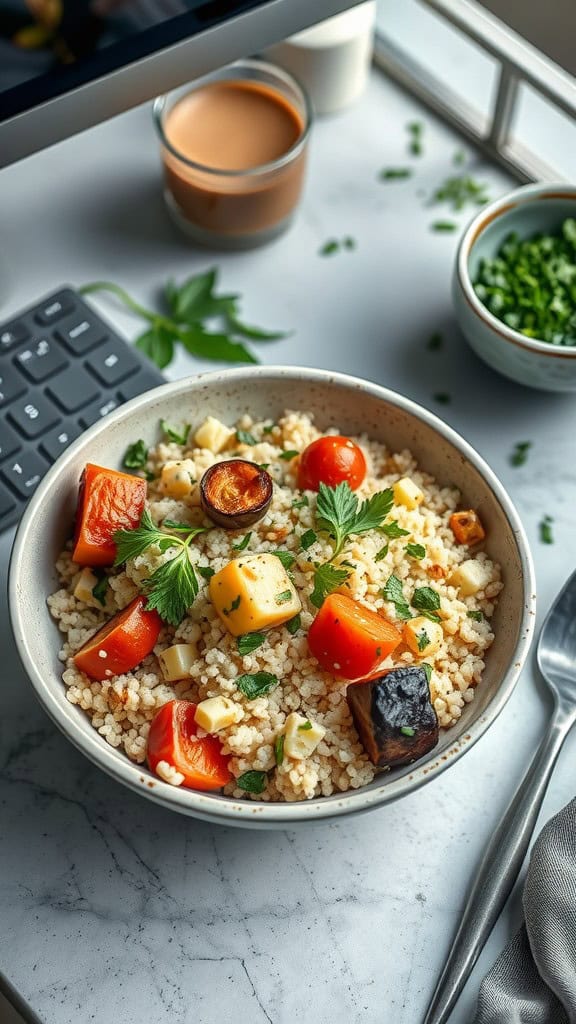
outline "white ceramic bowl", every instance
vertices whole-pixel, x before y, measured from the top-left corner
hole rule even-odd
[[[483,207],[465,231],[458,248],[453,279],[453,300],[456,314],[465,337],[476,354],[494,369],[518,382],[538,389],[563,392],[576,391],[576,348],[560,347],[546,342],[530,339],[510,328],[490,312],[477,296],[472,285],[481,259],[494,257],[507,236],[514,231],[523,239],[539,233],[556,233],[567,216],[576,218],[576,186],[539,183],[522,187]]]
[[[43,480],[27,508],[16,536],[10,567],[9,594],[11,620],[20,655],[41,704],[67,737],[98,766],[132,789],[176,811],[217,822],[248,827],[292,827],[299,823],[338,818],[398,799],[435,777],[475,743],[500,712],[512,691],[527,654],[533,630],[535,601],[533,568],[527,541],[517,514],[502,485],[470,445],[437,418],[409,400],[375,384],[342,375],[312,369],[259,367],[210,373],[159,387],[125,405],[89,430],[64,453]],[[336,424],[344,433],[365,432],[396,450],[410,447],[426,470],[443,483],[454,483],[461,488],[465,505],[479,510],[488,533],[487,551],[503,566],[505,584],[494,619],[496,639],[487,656],[484,678],[458,724],[442,736],[436,749],[415,764],[380,775],[365,789],[299,803],[243,802],[219,795],[172,787],[107,744],[91,725],[85,713],[67,701],[57,654],[62,639],[46,608],[46,597],[59,586],[53,562],[71,532],[80,474],[87,461],[119,468],[127,445],[139,438],[155,443],[160,418],[197,424],[209,413],[231,423],[247,411],[258,418],[277,417],[286,409],[311,410],[322,429]]]

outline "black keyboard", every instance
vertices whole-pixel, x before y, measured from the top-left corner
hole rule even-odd
[[[0,326],[0,532],[19,520],[24,506],[49,467],[67,447],[84,430],[126,401],[165,381],[161,373],[134,348],[130,346],[71,288],[64,287]]]

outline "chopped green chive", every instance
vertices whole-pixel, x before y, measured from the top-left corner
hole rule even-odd
[[[539,524],[540,539],[543,544],[553,544],[554,540],[552,530],[552,525],[553,519],[551,516],[545,515]]]
[[[440,220],[438,221],[434,221],[430,226],[430,230],[437,233],[449,233],[454,232],[458,230],[458,226],[455,222],[444,220]]]
[[[291,600],[293,596],[291,590],[285,590],[275,596],[275,604],[280,605],[285,604]]]
[[[413,172],[411,168],[404,167],[402,168],[386,168],[381,170],[378,175],[378,179],[381,181],[394,181],[405,180],[411,176]]]
[[[280,734],[276,739],[274,745],[275,764],[279,767],[282,765],[284,758],[284,748],[285,738],[284,734]]]
[[[225,607],[223,610],[223,614],[228,615],[232,612],[238,609],[241,602],[241,595],[238,595],[232,602],[230,608],[226,609]]]
[[[279,458],[286,461],[290,461],[300,454],[295,450],[288,450],[280,452]]]
[[[248,532],[239,543],[232,545],[232,550],[240,552],[244,551],[247,547],[250,541],[253,532]]]
[[[312,724],[308,719],[307,721],[303,723],[298,726],[298,731],[308,731],[312,729]]]
[[[517,467],[524,465],[527,461],[529,449],[532,447],[532,442],[528,441],[523,442],[517,442],[510,457],[510,462],[512,466]]]

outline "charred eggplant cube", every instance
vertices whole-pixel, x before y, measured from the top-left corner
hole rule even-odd
[[[368,681],[349,685],[346,692],[348,702],[359,737],[372,762],[379,767],[397,766],[415,761],[435,746],[438,740],[438,720],[430,699],[429,684],[425,669],[419,665],[393,669],[379,677]]]

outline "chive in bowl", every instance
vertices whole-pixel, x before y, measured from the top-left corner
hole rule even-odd
[[[538,235],[560,235],[563,223],[569,218],[576,218],[576,186],[559,183],[537,183],[516,189],[483,208],[469,224],[459,244],[453,278],[453,303],[460,326],[471,348],[487,364],[505,376],[532,388],[560,392],[576,391],[576,345],[560,344],[529,337],[509,326],[492,313],[477,295],[474,286],[482,260],[494,259],[510,234],[515,233],[522,242]]]

